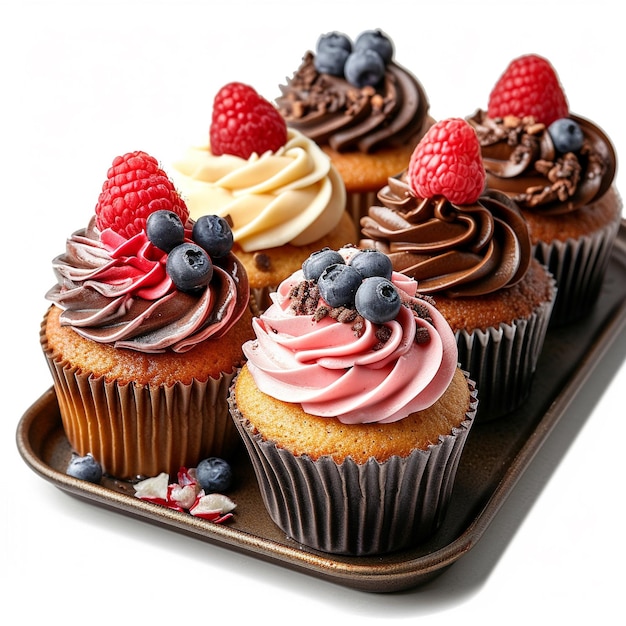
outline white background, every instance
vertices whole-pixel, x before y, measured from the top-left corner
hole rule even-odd
[[[52,384],[38,344],[38,324],[47,305],[43,295],[53,281],[50,260],[63,249],[66,236],[86,224],[112,158],[129,150],[145,149],[166,164],[185,146],[208,133],[212,97],[223,84],[235,80],[248,82],[270,100],[320,34],[336,29],[354,37],[363,30],[380,27],[395,39],[396,59],[419,77],[428,92],[434,118],[464,116],[485,105],[491,87],[511,58],[532,51],[548,57],[557,69],[573,111],[597,121],[613,139],[619,154],[626,151],[624,120],[624,32],[613,0],[517,2],[498,1],[367,2],[324,1],[124,2],[1,1],[0,8],[0,156],[2,235],[1,453],[3,487],[1,500],[0,604],[13,623],[44,623],[57,618],[84,624],[143,623],[247,623],[268,618],[279,623],[338,623],[352,616],[363,625],[383,620],[443,624],[523,624],[577,618],[610,625],[624,619],[624,498],[623,475],[626,332],[622,332],[479,543],[444,574],[426,586],[391,596],[359,592],[107,511],[68,496],[32,472],[17,454],[14,431],[23,412]],[[616,184],[626,190],[626,177],[620,169]]]

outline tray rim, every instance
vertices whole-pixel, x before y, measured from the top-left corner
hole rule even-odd
[[[36,455],[29,436],[31,425],[43,410],[56,404],[56,395],[52,386],[33,402],[19,420],[16,433],[16,441],[19,452],[26,464],[36,473],[57,487],[77,497],[165,527],[172,528],[212,543],[224,545],[264,560],[283,565],[364,591],[385,592],[402,590],[416,586],[443,572],[476,545],[529,465],[610,346],[613,337],[626,327],[626,297],[604,320],[589,350],[576,365],[563,389],[559,391],[527,440],[512,459],[502,478],[471,522],[456,538],[440,548],[418,557],[377,563],[369,560],[365,563],[358,557],[342,557],[304,550],[227,525],[218,525],[108,488],[76,479],[54,469]],[[621,248],[622,255],[626,255],[626,220],[622,220],[614,248]]]

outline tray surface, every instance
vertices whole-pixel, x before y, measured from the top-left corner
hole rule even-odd
[[[583,320],[561,328],[549,329],[528,400],[522,407],[502,418],[473,426],[460,462],[451,501],[442,526],[430,540],[409,550],[377,557],[345,557],[315,552],[289,539],[274,524],[265,510],[252,468],[243,447],[233,461],[234,489],[227,494],[238,504],[232,523],[219,525],[136,498],[132,484],[107,478],[97,485],[74,479],[64,473],[72,451],[62,429],[56,396],[52,388],[35,401],[18,422],[17,446],[24,460],[36,473],[74,496],[247,554],[357,589],[373,592],[393,592],[423,584],[445,570],[471,549],[481,537],[522,474],[584,384],[590,373],[626,323],[626,224],[623,220],[600,295],[592,313]]]

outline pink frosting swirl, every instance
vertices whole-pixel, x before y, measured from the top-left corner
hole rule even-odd
[[[53,269],[58,282],[45,296],[62,309],[61,324],[70,326],[79,334],[94,341],[148,353],[167,351],[184,352],[210,337],[220,337],[240,318],[247,306],[249,289],[245,270],[233,254],[214,262],[214,273],[210,284],[198,293],[185,293],[176,289],[166,271],[167,254],[152,244],[143,231],[128,239],[110,229],[99,232],[93,217],[87,229],[76,231],[68,240],[65,253],[53,259]]]
[[[393,422],[430,406],[439,399],[447,388],[457,367],[457,349],[454,336],[447,322],[429,300],[417,297],[417,283],[401,274],[394,272],[391,280],[398,289],[404,303],[396,319],[381,325],[364,320],[362,332],[356,333],[351,325],[326,316],[318,320],[313,315],[296,314],[291,297],[292,288],[304,280],[302,271],[298,271],[280,285],[276,293],[272,294],[273,303],[264,314],[252,321],[257,340],[246,342],[243,347],[251,374],[261,391],[283,401],[300,404],[307,413],[324,417],[335,417],[343,423]],[[385,340],[381,341],[380,327],[384,327]],[[426,340],[415,340],[426,335]]]

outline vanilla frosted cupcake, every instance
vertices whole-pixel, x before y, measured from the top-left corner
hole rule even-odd
[[[457,351],[451,329],[429,299],[420,298],[414,281],[392,270],[386,255],[352,248],[337,251],[326,249],[312,255],[299,271],[281,283],[268,310],[253,321],[256,339],[243,345],[248,360],[233,384],[230,401],[233,418],[251,457],[265,505],[274,522],[293,540],[318,550],[340,554],[367,555],[385,553],[414,545],[435,533],[445,515],[457,469],[476,409],[476,390],[457,365]]]
[[[399,173],[407,167],[415,145],[433,121],[429,114],[429,102],[422,85],[410,71],[396,62],[394,46],[390,36],[378,29],[363,32],[353,41],[344,33],[332,32],[320,36],[314,51],[306,51],[299,69],[280,87],[282,95],[276,99],[277,106],[289,126],[298,130],[318,143],[338,170],[346,186],[348,209],[357,223],[374,201],[376,192],[385,185],[388,177]]]
[[[402,176],[390,179],[378,195],[378,202],[361,221],[362,233],[361,247],[373,247],[387,254],[395,270],[405,273],[417,281],[420,293],[431,296],[455,333],[461,366],[475,379],[480,394],[479,420],[491,419],[505,415],[520,406],[529,393],[537,362],[543,346],[555,295],[554,279],[544,266],[534,259],[528,229],[519,209],[505,194],[484,190],[485,173],[476,136],[470,125],[462,119],[454,118],[436,123],[417,146],[409,168]]]
[[[40,334],[42,348],[52,375],[64,430],[72,449],[81,456],[92,454],[106,474],[122,479],[177,473],[181,467],[194,467],[207,456],[229,457],[240,442],[228,411],[227,392],[238,367],[244,362],[241,344],[253,336],[248,302],[249,292],[245,269],[232,253],[227,223],[212,234],[213,217],[197,222],[188,220],[188,209],[155,159],[142,151],[115,158],[89,224],[68,237],[65,251],[51,263],[57,280],[45,297],[53,303],[45,314]]]
[[[284,121],[271,104],[259,96],[251,87],[238,83],[230,83],[222,88],[215,96],[209,143],[191,148],[171,166],[171,176],[188,207],[193,220],[205,214],[215,214],[229,219],[234,237],[234,251],[246,268],[256,312],[269,305],[268,295],[281,281],[299,268],[304,260],[314,251],[326,246],[337,248],[357,241],[357,227],[345,210],[346,195],[344,184],[329,159],[315,143],[297,131],[287,128]]]
[[[492,89],[487,111],[478,110],[468,120],[476,130],[480,143],[489,187],[504,192],[519,205],[527,222],[536,258],[547,266],[556,279],[558,291],[551,320],[553,327],[581,319],[591,311],[599,293],[621,219],[622,201],[613,183],[616,169],[616,156],[610,140],[598,126],[586,119],[570,113],[568,102],[553,67],[547,60],[537,55],[529,54],[513,60]],[[517,85],[517,92],[510,89],[512,84]]]

